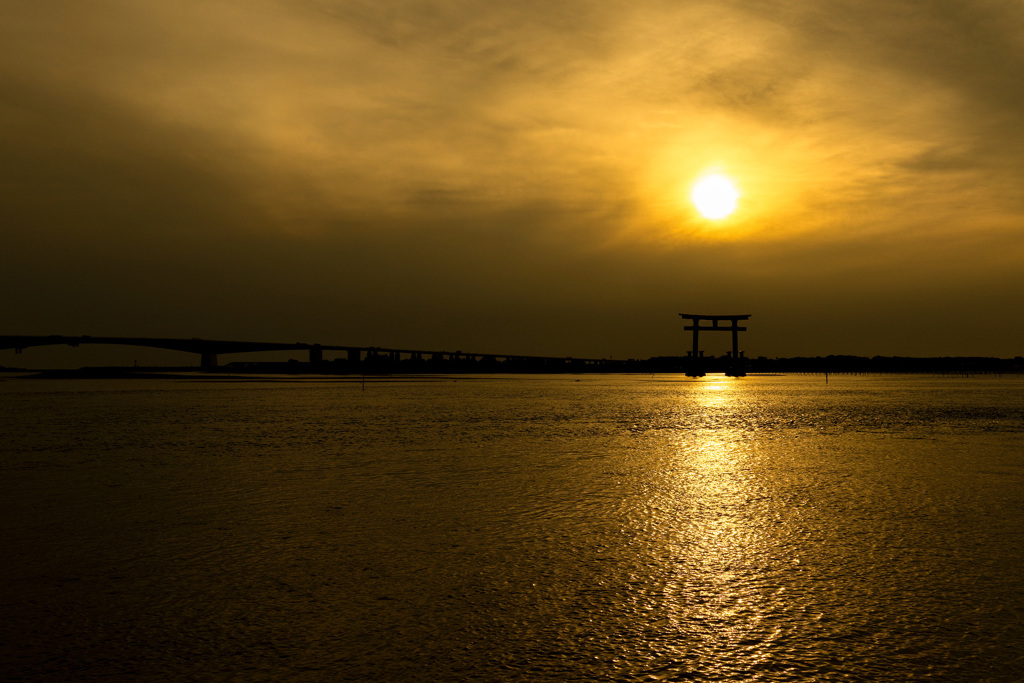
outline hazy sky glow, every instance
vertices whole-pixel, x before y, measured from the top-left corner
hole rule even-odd
[[[0,108],[4,333],[209,337],[608,357],[673,355],[687,348],[679,312],[752,313],[744,346],[751,355],[1024,355],[1024,5],[1016,1],[588,1],[191,0],[163,3],[116,0],[16,0],[0,6]],[[688,198],[694,180],[710,171],[732,177],[742,196],[736,213],[718,222],[700,217]]]

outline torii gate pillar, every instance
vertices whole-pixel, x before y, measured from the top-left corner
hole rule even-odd
[[[323,361],[323,350],[321,344],[315,344],[309,348],[309,361],[311,365],[320,365]]]
[[[732,335],[732,349],[730,366],[726,373],[730,376],[745,376],[742,365],[742,354],[738,347],[738,333],[748,328],[739,326],[739,321],[749,319],[750,315],[718,315],[680,314],[681,318],[690,320],[691,324],[687,325],[684,329],[692,332],[692,350],[689,354],[690,358],[690,367],[686,374],[692,377],[697,377],[705,375],[700,363],[701,355],[699,348],[699,331],[730,331]],[[703,320],[711,321],[711,326],[701,326]],[[730,321],[730,326],[719,325],[723,321]]]

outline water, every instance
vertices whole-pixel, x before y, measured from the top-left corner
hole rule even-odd
[[[294,681],[716,681],[1021,681],[1024,669],[1024,378],[979,378],[806,376],[688,379],[676,376],[549,376],[342,381],[0,380],[0,548],[0,679],[7,681],[181,680]]]

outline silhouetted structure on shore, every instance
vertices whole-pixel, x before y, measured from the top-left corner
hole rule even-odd
[[[689,361],[686,375],[693,377],[697,377],[705,375],[703,360],[703,353],[699,349],[699,331],[727,331],[732,333],[732,351],[728,356],[730,360],[724,373],[731,376],[744,376],[743,355],[738,346],[738,333],[748,328],[739,326],[739,321],[749,319],[751,315],[709,315],[680,313],[681,318],[690,320],[691,324],[684,327],[684,330],[692,331],[692,351],[688,352]],[[732,324],[727,327],[719,325],[724,321],[728,321]],[[712,325],[701,325],[701,321],[710,321]]]
[[[833,355],[822,357],[768,358],[747,358],[737,349],[736,334],[746,329],[736,323],[750,316],[716,316],[732,324],[709,329],[733,332],[733,352],[717,357],[691,353],[686,356],[666,356],[643,359],[600,359],[431,351],[293,343],[240,342],[192,339],[132,338],[128,337],[0,336],[0,349],[16,349],[55,344],[121,344],[187,351],[200,356],[200,369],[210,373],[229,372],[288,374],[372,375],[434,373],[684,373],[692,377],[715,372],[739,377],[747,374],[832,373],[914,373],[955,375],[1024,373],[1024,358],[958,357],[936,357],[930,358]],[[218,364],[218,354],[282,350],[304,351],[307,355],[306,360],[293,359],[285,362],[233,362],[222,366]],[[195,367],[84,368],[76,371],[51,371],[46,376],[142,376],[146,373],[191,370]],[[324,351],[342,351],[339,357],[325,361]],[[700,363],[698,375],[693,364],[695,359]],[[707,320],[713,316],[696,316]]]
[[[829,355],[813,357],[767,358],[761,357],[749,360],[748,366],[752,372],[765,373],[799,373],[862,374],[874,373],[895,374],[932,374],[955,375],[990,374],[1015,374],[1024,373],[1024,357],[1005,358],[985,357],[925,357]]]

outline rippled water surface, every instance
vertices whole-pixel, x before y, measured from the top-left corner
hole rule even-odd
[[[594,681],[1024,680],[1024,380],[1012,377],[975,378],[774,376],[691,380],[675,376],[536,376],[389,379],[369,381],[0,380],[0,541],[0,679],[11,681],[176,680],[361,681]]]

